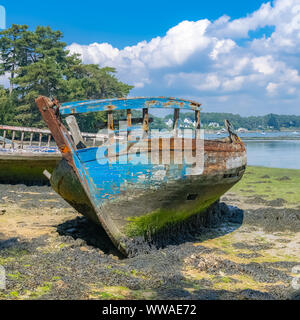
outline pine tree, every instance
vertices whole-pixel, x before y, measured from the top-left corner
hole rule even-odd
[[[13,89],[13,81],[17,72],[18,68],[24,66],[28,64],[27,57],[27,48],[26,37],[28,26],[24,25],[19,25],[13,24],[11,28],[5,30],[0,32],[0,75],[7,73],[10,75],[10,86],[9,91],[11,96]]]
[[[0,33],[0,58],[2,62],[0,65],[0,74],[10,72],[10,105],[13,105],[13,122],[25,126],[33,126],[44,127],[45,125],[35,104],[35,99],[40,95],[57,98],[61,101],[71,101],[89,99],[94,99],[124,97],[128,95],[132,87],[119,81],[115,76],[116,71],[112,68],[101,68],[97,65],[84,65],[77,54],[72,55],[65,49],[66,45],[62,40],[63,34],[59,31],[54,31],[49,27],[38,26],[35,31],[29,31],[27,26],[12,25],[12,27]],[[96,131],[100,124],[105,121],[105,114],[90,114],[82,117],[81,123],[86,131],[92,128]]]
[[[10,125],[17,124],[15,117],[14,102],[14,101],[13,97],[9,95],[9,91],[1,86],[0,87],[0,124],[12,124]]]

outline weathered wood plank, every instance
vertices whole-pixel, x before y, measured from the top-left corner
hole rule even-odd
[[[21,136],[21,148],[23,148],[24,140],[24,131],[22,131]]]
[[[130,127],[132,126],[132,116],[131,109],[128,109],[127,112],[127,126]]]
[[[200,139],[201,135],[200,131],[201,125],[201,123],[200,110],[196,110],[198,111],[195,111],[195,115],[196,127],[196,138],[199,139]]]
[[[112,111],[108,111],[108,116],[107,114],[108,118],[108,122],[107,124],[108,126],[108,130],[114,130],[114,126],[113,115]]]
[[[50,144],[51,138],[53,136],[49,135],[48,135],[48,141],[47,146],[50,147]]]
[[[32,132],[30,135],[30,146],[32,146],[33,136],[34,133]]]
[[[200,120],[201,122],[200,114],[200,110],[196,110],[198,111],[195,111],[195,117],[196,125],[196,129],[200,129],[201,128],[201,124]]]
[[[118,110],[136,109],[145,108],[159,108],[163,109],[170,108],[176,108],[194,110],[198,110],[202,104],[193,101],[182,99],[173,98],[165,97],[133,97],[131,98],[122,98],[110,99],[94,100],[71,102],[63,103],[60,108],[60,113],[63,115],[81,113],[95,112],[99,111]]]
[[[71,134],[75,144],[77,147],[78,148],[86,147],[77,122],[75,117],[73,116],[68,116],[66,119],[66,121],[68,125],[71,132]]]
[[[143,108],[143,131],[146,133],[150,132],[149,131],[149,117],[148,108]]]
[[[12,143],[12,148],[14,148],[15,144],[14,143],[15,135],[15,131],[13,131],[12,134],[12,141],[11,139]]]
[[[0,125],[0,130],[5,130],[9,131],[22,132],[39,133],[46,134],[51,134],[50,130],[44,129],[33,128],[27,127],[20,127],[14,126]],[[83,136],[92,137],[90,138],[96,137],[96,133],[89,133],[81,132],[82,136]]]
[[[175,136],[179,135],[178,134],[178,126],[179,116],[180,110],[178,109],[174,109],[173,124],[173,131]]]
[[[39,147],[41,147],[42,139],[42,133],[40,133],[39,136]]]
[[[27,127],[18,127],[14,126],[0,125],[0,130],[9,130],[19,132],[29,132],[38,133],[49,134],[51,133],[50,130],[44,129],[33,128]]]
[[[6,130],[4,130],[3,137],[3,146],[5,149],[6,141]]]

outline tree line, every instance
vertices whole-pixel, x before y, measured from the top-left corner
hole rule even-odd
[[[201,112],[201,123],[203,127],[208,128],[210,123],[217,123],[220,127],[224,127],[224,121],[225,119],[229,120],[236,129],[240,128],[244,128],[248,130],[265,130],[269,129],[280,130],[298,128],[300,128],[300,116],[292,115],[284,115],[270,114],[262,116],[255,116],[243,117],[237,114],[227,113],[209,113]],[[194,121],[195,115],[192,113],[180,113],[180,120],[182,124],[185,118]],[[164,120],[166,121],[174,117],[171,115],[167,115]]]
[[[232,123],[235,128],[244,128],[250,130],[256,130],[261,129],[265,130],[269,129],[280,130],[296,128],[300,128],[300,116],[292,115],[280,115],[271,113],[263,116],[253,116],[243,117],[239,115],[235,114],[227,113],[202,113],[202,117],[201,121],[207,125],[211,122],[216,122],[220,125],[224,125],[224,119],[228,119]]]

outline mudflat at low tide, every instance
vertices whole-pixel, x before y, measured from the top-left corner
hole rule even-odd
[[[300,299],[300,293],[292,284],[297,275],[293,273],[300,264],[300,170],[292,170],[249,167],[242,181],[221,198],[221,202],[212,209],[210,217],[195,229],[191,227],[178,239],[172,239],[162,248],[152,248],[131,258],[124,258],[111,243],[105,232],[81,216],[63,200],[48,186],[37,187],[20,185],[0,185],[0,263],[6,270],[6,290],[0,290],[0,299],[189,299],[252,299],[256,300],[283,299]],[[195,221],[190,221],[191,225],[195,227]]]

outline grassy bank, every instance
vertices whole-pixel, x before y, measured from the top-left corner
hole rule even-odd
[[[283,199],[286,206],[295,206],[300,205],[300,170],[290,169],[270,168],[249,166],[242,180],[230,190],[242,196],[249,196],[254,195],[270,201],[278,199]]]

